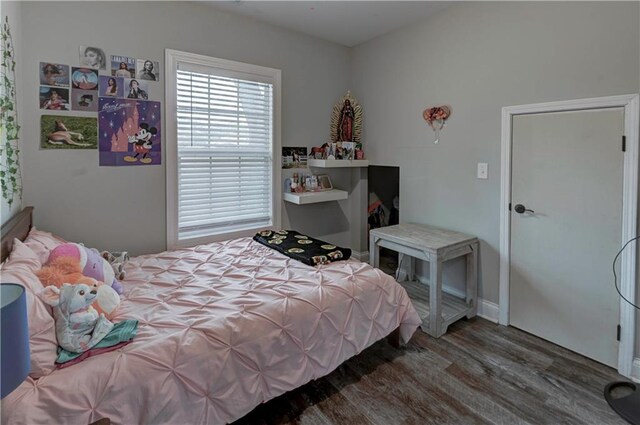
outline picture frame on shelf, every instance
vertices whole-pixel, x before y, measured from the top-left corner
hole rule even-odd
[[[325,175],[319,175],[317,176],[319,188],[320,191],[325,191],[334,189],[333,188],[332,183],[330,178],[329,175],[323,174]]]
[[[347,160],[354,160],[355,158],[355,148],[356,144],[353,142],[342,142],[342,145],[343,155],[342,159]]]

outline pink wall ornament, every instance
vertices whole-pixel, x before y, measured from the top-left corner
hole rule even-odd
[[[435,133],[435,137],[434,144],[438,144],[439,141],[440,131],[445,127],[447,119],[451,116],[451,110],[450,106],[443,105],[425,109],[423,113],[423,118]]]

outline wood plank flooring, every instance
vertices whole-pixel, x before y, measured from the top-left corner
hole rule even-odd
[[[611,410],[602,396],[603,387],[610,381],[624,379],[612,369],[514,328],[499,326],[479,318],[463,320],[451,325],[447,334],[439,339],[434,339],[418,330],[407,346],[395,350],[384,339],[346,362],[331,374],[261,405],[233,425],[345,424],[349,425],[442,424],[620,424],[626,423]]]

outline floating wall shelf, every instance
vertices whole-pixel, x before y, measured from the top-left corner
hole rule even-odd
[[[348,198],[348,192],[346,191],[335,189],[330,190],[315,192],[289,193],[283,193],[283,199],[288,202],[300,205],[323,202],[344,200]]]
[[[325,159],[327,160],[315,159],[308,159],[306,164],[310,167],[325,168],[346,168],[369,167],[369,160],[333,160]]]

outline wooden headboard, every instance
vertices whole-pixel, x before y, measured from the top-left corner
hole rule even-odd
[[[32,219],[33,207],[25,207],[24,209],[15,215],[4,224],[2,226],[0,230],[1,235],[0,248],[0,262],[5,260],[10,253],[13,247],[13,242],[16,237],[23,242],[28,234],[32,226]]]

